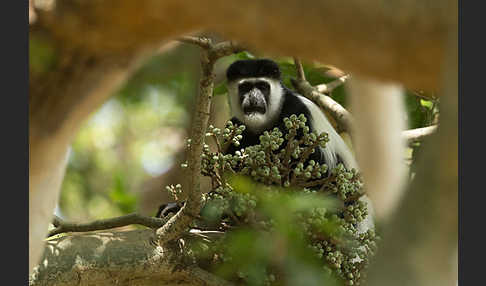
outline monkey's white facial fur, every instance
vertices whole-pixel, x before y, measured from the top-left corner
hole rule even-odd
[[[228,84],[229,101],[232,113],[235,117],[248,127],[251,132],[258,133],[272,126],[272,125],[278,117],[279,111],[282,105],[283,99],[283,92],[281,84],[278,80],[264,77],[258,77],[254,78],[248,78],[237,80]]]

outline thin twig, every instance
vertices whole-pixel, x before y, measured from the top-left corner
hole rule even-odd
[[[425,137],[432,134],[437,131],[438,125],[433,125],[431,126],[408,130],[402,132],[402,135],[406,141],[410,144],[421,140]]]
[[[218,137],[214,134],[211,135],[211,136],[214,140],[217,147],[219,153],[223,153],[223,150],[219,141]]]
[[[302,63],[299,58],[294,57],[294,62],[296,67],[297,75],[297,79],[300,81],[306,81],[305,75]]]
[[[316,186],[319,186],[324,184],[334,179],[333,175],[322,179],[312,181],[304,182],[300,183],[302,184],[298,184],[298,186],[304,188],[308,188]]]
[[[178,41],[182,42],[199,46],[204,49],[210,49],[212,45],[212,43],[211,39],[203,37],[185,36],[183,36],[178,38]]]
[[[192,237],[198,237],[203,238],[209,240],[214,239],[218,239],[224,236],[225,232],[211,229],[212,230],[200,229],[199,229],[195,227],[185,234],[185,236]]]
[[[338,78],[333,81],[326,84],[321,84],[316,86],[317,91],[321,93],[329,94],[336,88],[340,86],[346,82],[350,77],[350,75],[345,75]]]
[[[162,226],[167,220],[162,218],[150,217],[143,216],[135,213],[130,214],[114,218],[97,220],[89,223],[71,223],[62,221],[59,217],[55,216],[53,222],[53,224],[56,228],[52,230],[48,233],[48,237],[58,234],[68,232],[86,232],[90,231],[103,230],[135,224],[142,225],[151,228],[157,228]]]

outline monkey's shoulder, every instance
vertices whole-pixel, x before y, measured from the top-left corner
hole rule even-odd
[[[284,87],[284,101],[282,105],[282,109],[281,109],[279,121],[283,121],[283,118],[288,117],[294,114],[298,116],[303,113],[309,120],[311,115],[309,110],[298,94]]]

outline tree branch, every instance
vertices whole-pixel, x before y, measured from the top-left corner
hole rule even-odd
[[[303,73],[303,69],[302,64],[298,58],[294,58],[294,60],[298,76],[297,80],[291,79],[292,83],[298,92],[304,96],[318,105],[321,109],[330,113],[336,121],[338,125],[337,129],[338,133],[351,130],[353,123],[353,119],[351,114],[347,110],[334,100],[330,97],[319,92],[306,80]]]
[[[198,217],[203,204],[203,199],[200,185],[201,169],[201,157],[204,141],[209,119],[211,99],[213,94],[214,80],[214,75],[213,70],[215,61],[221,57],[229,55],[242,49],[233,42],[224,42],[213,45],[211,41],[206,39],[185,37],[184,41],[201,46],[202,48],[201,58],[202,76],[200,81],[199,92],[197,99],[196,108],[190,135],[191,141],[189,152],[188,164],[190,172],[189,181],[189,188],[187,191],[187,199],[183,207],[161,227],[157,231],[157,236],[158,240],[161,245],[180,237],[182,233],[187,230],[194,218]]]
[[[246,50],[244,49],[246,48],[237,43],[233,41],[225,41],[216,44],[212,46],[212,47],[209,51],[210,54],[210,58],[214,61],[215,61],[220,58],[226,56]]]
[[[330,93],[335,88],[346,82],[350,77],[350,75],[343,76],[327,84],[323,84],[313,87],[305,78],[302,63],[298,58],[294,57],[294,61],[297,72],[297,79],[291,79],[292,83],[298,92],[318,105],[321,109],[330,113],[338,124],[337,129],[338,133],[352,130],[353,122],[354,120],[352,116],[345,108],[335,101],[329,96],[323,93]],[[437,125],[426,127],[403,131],[402,135],[409,144],[415,142],[422,140],[425,137],[435,132],[437,128]]]
[[[188,36],[183,36],[178,38],[178,41],[190,44],[196,45],[204,49],[210,49],[212,46],[212,40],[209,38],[204,37]]]
[[[297,79],[300,81],[306,81],[305,75],[302,63],[297,57],[294,57],[294,62],[296,67],[297,75]]]
[[[128,225],[135,224],[142,225],[151,228],[157,228],[162,226],[167,220],[162,218],[150,217],[143,216],[135,213],[130,214],[114,218],[98,220],[88,223],[70,223],[62,221],[59,217],[55,216],[53,222],[55,228],[48,233],[48,237],[58,234],[68,232],[84,232],[109,229]]]
[[[344,75],[331,82],[330,83],[317,85],[316,88],[319,93],[325,93],[329,94],[336,88],[340,86],[346,82],[350,77],[350,75]]]
[[[438,125],[434,125],[426,127],[420,128],[419,128],[403,131],[402,134],[405,139],[409,144],[412,143],[419,141],[428,136],[436,132],[438,127]]]

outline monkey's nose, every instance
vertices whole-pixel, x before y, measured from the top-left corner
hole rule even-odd
[[[264,103],[262,101],[255,97],[256,98],[249,97],[247,101],[243,102],[243,105],[242,105],[244,113],[248,114],[253,113],[259,113],[264,114],[266,111],[266,107]]]
[[[250,107],[251,106],[255,106],[259,105],[260,101],[258,97],[253,95],[250,95],[249,100]]]

